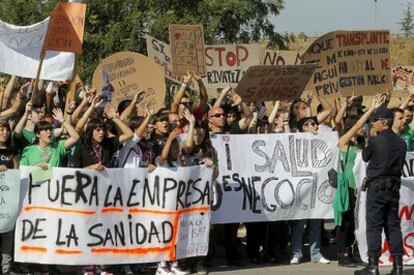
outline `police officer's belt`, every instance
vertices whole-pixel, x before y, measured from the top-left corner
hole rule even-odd
[[[398,192],[400,188],[401,184],[401,179],[397,177],[393,177],[389,176],[391,177],[377,177],[368,179],[366,183],[367,187],[371,189],[371,190],[380,191],[389,191]]]

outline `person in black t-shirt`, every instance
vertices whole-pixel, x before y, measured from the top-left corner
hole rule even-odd
[[[12,147],[12,140],[10,128],[8,122],[1,122],[0,125],[0,172],[4,172],[8,169],[18,169],[18,163],[14,147]],[[2,274],[7,274],[10,270],[12,262],[12,259],[14,243],[13,231],[0,234],[1,244],[0,255],[2,255]]]
[[[124,124],[121,120],[117,118],[115,112],[111,107],[107,106],[105,109],[105,114],[108,119],[112,120],[117,127],[121,132],[119,136],[115,136],[109,137],[106,125],[102,119],[98,118],[94,118],[90,119],[86,128],[85,135],[83,143],[76,147],[74,154],[69,161],[69,167],[86,168],[95,169],[101,172],[106,167],[110,167],[112,158],[114,154],[118,149],[119,145],[124,143],[133,136],[133,133],[128,126]]]

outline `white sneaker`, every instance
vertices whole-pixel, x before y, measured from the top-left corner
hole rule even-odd
[[[293,257],[290,262],[290,264],[295,265],[299,264],[300,260],[298,257]]]
[[[156,274],[163,275],[168,275],[175,274],[167,267],[158,267],[156,271]]]
[[[183,270],[179,267],[172,266],[171,269],[172,274],[181,275],[187,275],[191,273],[189,271]]]
[[[330,260],[327,259],[322,256],[321,257],[317,263],[324,264],[330,264]]]

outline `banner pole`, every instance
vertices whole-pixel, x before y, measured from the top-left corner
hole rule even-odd
[[[43,51],[42,50],[40,57],[39,64],[38,64],[36,76],[33,86],[31,100],[30,99],[31,103],[35,97],[36,92],[37,94],[38,88],[38,84],[41,70],[45,56],[45,52]]]

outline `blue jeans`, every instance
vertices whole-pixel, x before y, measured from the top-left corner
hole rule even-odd
[[[310,219],[309,222],[310,230],[309,228],[310,255],[311,261],[315,262],[319,261],[322,256],[320,252],[321,242],[321,219]],[[303,244],[302,235],[303,237],[304,226],[307,220],[297,220],[291,221],[292,231],[292,251],[293,257],[296,257],[300,259],[303,257],[302,248]]]

